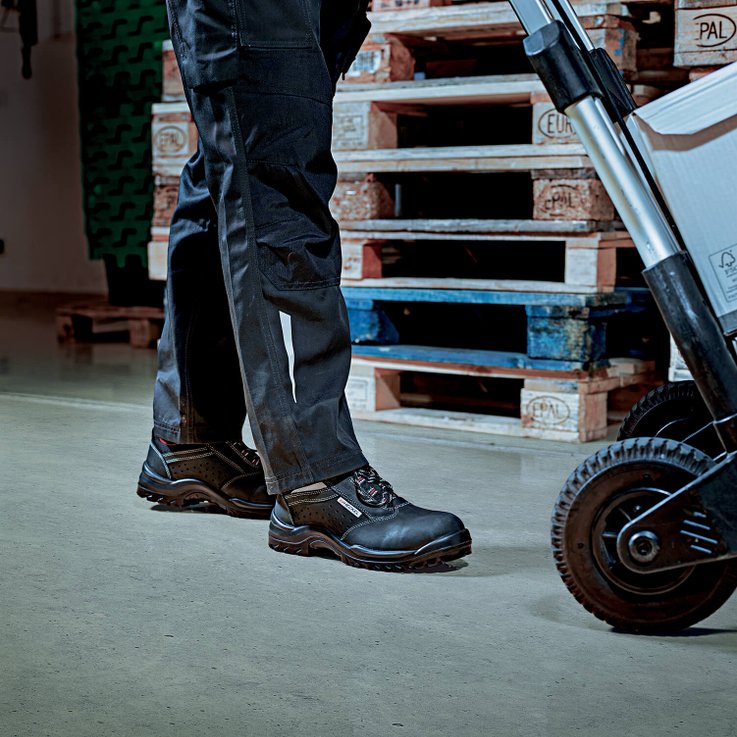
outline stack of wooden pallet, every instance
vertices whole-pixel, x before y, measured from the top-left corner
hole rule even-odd
[[[523,33],[508,3],[496,1],[450,4],[449,0],[374,0],[371,34],[339,89],[335,100],[334,151],[340,175],[332,209],[342,228],[344,255],[343,287],[351,318],[355,356],[347,393],[355,416],[386,421],[558,439],[591,440],[607,433],[607,408],[617,390],[629,390],[628,403],[652,378],[652,363],[625,349],[641,341],[638,319],[646,308],[641,291],[620,287],[634,284],[639,266],[630,239],[618,223],[612,205],[564,117],[558,114],[525,60],[520,43]],[[575,5],[594,42],[607,49],[639,98],[647,99],[663,89],[683,78],[662,51],[669,33],[647,33],[669,9],[595,1]],[[165,245],[179,171],[197,143],[170,49],[165,52],[165,101],[154,109],[154,156],[158,187],[150,262],[152,275],[165,275]],[[638,58],[653,63],[651,70],[638,67]]]

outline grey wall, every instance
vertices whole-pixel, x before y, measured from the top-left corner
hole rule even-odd
[[[102,263],[88,260],[83,225],[77,103],[76,64],[73,31],[73,0],[42,0],[38,3],[39,19],[39,45],[33,49],[33,80],[23,80],[20,74],[20,37],[13,33],[0,32],[0,238],[5,241],[5,253],[0,256],[0,289],[104,293],[106,289]]]

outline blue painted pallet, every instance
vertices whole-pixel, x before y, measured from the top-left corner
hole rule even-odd
[[[353,355],[360,358],[390,360],[437,364],[455,364],[506,369],[570,372],[575,371],[587,371],[592,368],[604,367],[608,366],[608,361],[601,362],[601,366],[593,366],[588,362],[532,358],[522,353],[482,350],[461,349],[399,344],[395,345],[357,345],[353,347]],[[413,370],[410,365],[406,370]]]
[[[399,330],[383,308],[383,302],[423,301],[426,294],[437,297],[439,292],[457,299],[455,303],[494,305],[524,305],[527,318],[526,335],[526,354],[503,354],[525,356],[527,361],[555,362],[559,369],[567,370],[572,367],[580,369],[607,366],[607,320],[615,315],[640,312],[650,309],[646,290],[631,290],[615,293],[591,295],[496,292],[466,292],[462,290],[423,290],[346,288],[346,294],[353,342],[381,345],[401,344],[401,324]],[[491,360],[501,353],[493,351],[477,351]],[[478,329],[491,331],[499,328],[493,324],[485,325],[481,323]],[[361,292],[361,299],[350,296],[355,292]],[[481,301],[474,301],[474,294],[478,297]]]

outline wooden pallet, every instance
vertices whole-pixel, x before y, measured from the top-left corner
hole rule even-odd
[[[346,75],[347,81],[389,81],[412,78],[415,71],[414,54],[421,53],[424,57],[435,54],[441,66],[448,63],[444,58],[448,47],[455,45],[469,48],[476,44],[508,44],[522,38],[524,34],[514,13],[507,2],[487,2],[371,13],[370,17],[372,24],[371,36],[359,53],[353,65]],[[619,68],[627,74],[635,71],[637,35],[632,24],[625,19],[629,12],[623,4],[615,3],[576,3],[576,11],[595,45],[606,48]]]
[[[566,117],[555,109],[542,84],[536,76],[527,74],[471,76],[366,84],[343,85],[337,92],[334,103],[333,134],[333,151],[341,151],[380,148],[396,148],[398,144],[398,122],[409,116],[427,116],[434,110],[451,107],[462,114],[461,106],[476,109],[483,106],[529,106],[532,117],[532,143],[579,143],[576,136]],[[658,96],[661,92],[656,88],[644,85],[629,85],[639,105]]]
[[[591,372],[571,371],[547,371],[524,366],[524,358],[520,356],[521,366],[514,366],[514,356],[488,352],[448,351],[416,346],[392,346],[379,350],[356,347],[346,394],[353,416],[360,419],[428,427],[460,429],[476,432],[579,442],[603,439],[608,433],[607,406],[619,389],[629,389],[626,403],[632,403],[654,385],[653,363],[628,359],[612,360],[608,367]],[[409,397],[402,392],[401,377],[407,374],[438,374],[477,377],[486,381],[493,380],[511,382],[510,392],[518,392],[515,415],[497,415],[406,405],[409,399],[417,406],[417,396]]]
[[[524,292],[439,288],[344,287],[343,291],[347,304],[353,342],[365,346],[391,346],[402,343],[432,343],[436,345],[473,345],[495,352],[513,349],[516,367],[522,354],[525,358],[525,367],[540,370],[588,370],[606,365],[611,355],[609,345],[617,345],[618,337],[632,330],[632,320],[637,320],[640,332],[644,336],[646,321],[642,318],[653,315],[645,292],[636,290],[627,292],[588,295],[530,291]]]
[[[104,301],[92,301],[75,303],[57,308],[56,314],[57,336],[60,341],[88,342],[106,340],[125,339],[125,335],[133,348],[154,348],[161,335],[164,318],[163,309],[155,307],[127,306],[113,306]]]
[[[473,289],[550,292],[591,293],[614,291],[617,273],[617,248],[632,248],[633,244],[627,233],[619,231],[593,232],[596,224],[584,221],[577,222],[429,220],[398,221],[386,220],[343,223],[343,285],[360,287],[401,287]],[[386,277],[382,254],[390,248],[400,256],[410,243],[424,243],[426,248],[434,241],[442,241],[447,251],[455,241],[463,245],[467,252],[469,248],[500,251],[498,255],[510,261],[509,249],[514,249],[512,259],[519,263],[520,278],[416,278],[409,274],[399,277]],[[560,253],[554,260],[562,263],[557,277],[546,274],[544,280],[531,280],[529,267],[542,243],[549,250],[558,244]],[[446,275],[451,267],[445,267]],[[545,270],[551,266],[546,262]]]

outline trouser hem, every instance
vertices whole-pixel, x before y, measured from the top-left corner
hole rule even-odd
[[[345,454],[339,456],[311,462],[309,468],[293,473],[266,478],[267,492],[272,495],[283,494],[297,488],[338,476],[347,474],[369,463],[363,454],[359,451]]]

